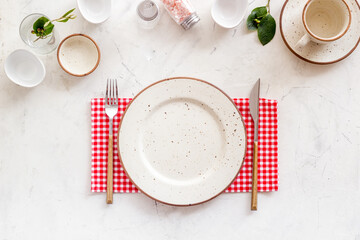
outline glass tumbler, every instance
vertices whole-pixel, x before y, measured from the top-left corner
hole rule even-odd
[[[145,29],[151,29],[155,27],[159,21],[160,16],[159,9],[158,5],[154,2],[150,0],[146,0],[141,2],[140,2],[138,6],[137,7],[138,21],[141,27]]]
[[[48,17],[42,14],[38,13],[34,13],[25,17],[22,21],[19,28],[19,33],[22,40],[35,52],[41,54],[47,54],[55,50],[57,47],[59,43],[59,35],[54,27],[52,33],[48,35],[45,39],[38,39],[37,35],[30,33],[33,29],[33,25],[35,21],[41,17],[45,17],[49,19]]]

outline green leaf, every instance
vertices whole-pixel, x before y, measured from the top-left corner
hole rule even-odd
[[[69,18],[65,18],[65,19],[57,21],[58,22],[66,22],[70,19]]]
[[[45,36],[51,33],[54,27],[54,23],[53,25],[50,21],[50,23],[44,27],[44,34]]]
[[[252,13],[248,16],[247,21],[247,23],[246,23],[248,30],[256,30],[257,28],[257,23],[255,22],[256,16],[254,13]]]
[[[45,17],[40,17],[39,19],[34,22],[33,27],[34,32],[37,33],[37,29],[40,29],[38,28],[43,29],[45,24],[45,23],[49,21],[50,20]]]
[[[269,14],[268,14],[261,20],[258,26],[258,37],[263,46],[270,42],[273,38],[275,34],[276,30],[276,23],[274,18]]]
[[[64,14],[61,18],[63,18],[67,16],[75,10],[75,8],[74,8],[70,10]]]
[[[267,12],[267,7],[265,6],[261,6],[263,7],[258,7],[252,10],[253,11],[251,12],[256,14],[256,18],[261,18],[267,15],[268,11]]]
[[[75,7],[64,14],[61,18],[50,21],[49,19],[45,17],[41,17],[34,22],[33,27],[33,31],[30,32],[33,34],[34,34],[40,38],[37,39],[43,39],[45,38],[52,33],[54,26],[55,25],[51,22],[57,21],[58,22],[66,22],[70,19],[74,19],[77,17],[76,16],[71,14],[75,9]]]
[[[268,12],[267,11],[267,7],[265,6],[261,6],[263,7],[258,7],[252,10],[252,11],[248,17],[247,20],[247,28],[250,30],[255,30],[257,29],[259,24],[258,22],[260,22],[262,18],[266,16]]]

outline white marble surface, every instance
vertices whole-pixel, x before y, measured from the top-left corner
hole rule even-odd
[[[25,47],[18,34],[18,27],[22,18],[29,13],[42,12],[54,18],[76,5],[76,1],[21,0],[17,1],[1,0],[0,19],[0,239],[172,239],[353,239],[360,240],[360,133],[360,53],[358,48],[347,60],[328,66],[311,65],[295,57],[284,45],[278,28],[274,40],[264,48],[258,43],[255,33],[248,33],[243,23],[234,30],[224,30],[214,25],[210,15],[211,1],[192,0],[202,19],[192,31],[184,32],[164,11],[158,27],[150,32],[137,28],[135,13],[136,1],[129,0],[114,1],[111,19],[100,25],[89,24],[80,16],[73,22],[56,25],[62,38],[75,32],[87,33],[98,42],[102,52],[102,58],[98,68],[92,75],[82,78],[70,77],[57,64],[55,53],[41,57],[47,68],[46,80],[37,87],[28,89],[17,86],[8,80],[3,71],[4,58],[13,50]],[[221,87],[232,97],[246,97],[256,79],[261,77],[263,85],[261,96],[279,100],[279,192],[259,195],[259,211],[250,212],[250,194],[225,194],[203,205],[187,208],[179,208],[158,204],[141,194],[116,194],[113,205],[105,205],[105,194],[94,194],[90,192],[90,97],[103,96],[106,77],[119,78],[121,95],[130,97],[149,84],[161,79],[174,76],[191,76],[204,79]],[[278,20],[283,0],[272,0],[271,5],[273,16]],[[265,4],[266,0],[257,0],[249,8]]]

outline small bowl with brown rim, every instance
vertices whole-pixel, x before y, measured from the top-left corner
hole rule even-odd
[[[72,34],[63,39],[60,43],[57,52],[57,57],[59,64],[64,71],[71,75],[79,77],[85,76],[90,74],[96,69],[99,64],[100,60],[100,50],[98,46],[94,40],[90,37],[84,34]]]

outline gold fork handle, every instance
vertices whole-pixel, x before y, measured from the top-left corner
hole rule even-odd
[[[256,140],[254,143],[253,167],[252,180],[252,193],[251,206],[251,210],[256,211],[257,209],[257,193],[258,171],[258,143]]]
[[[113,202],[113,136],[111,135],[109,135],[108,151],[108,155],[107,172],[107,194],[106,203],[108,204],[112,204]]]

